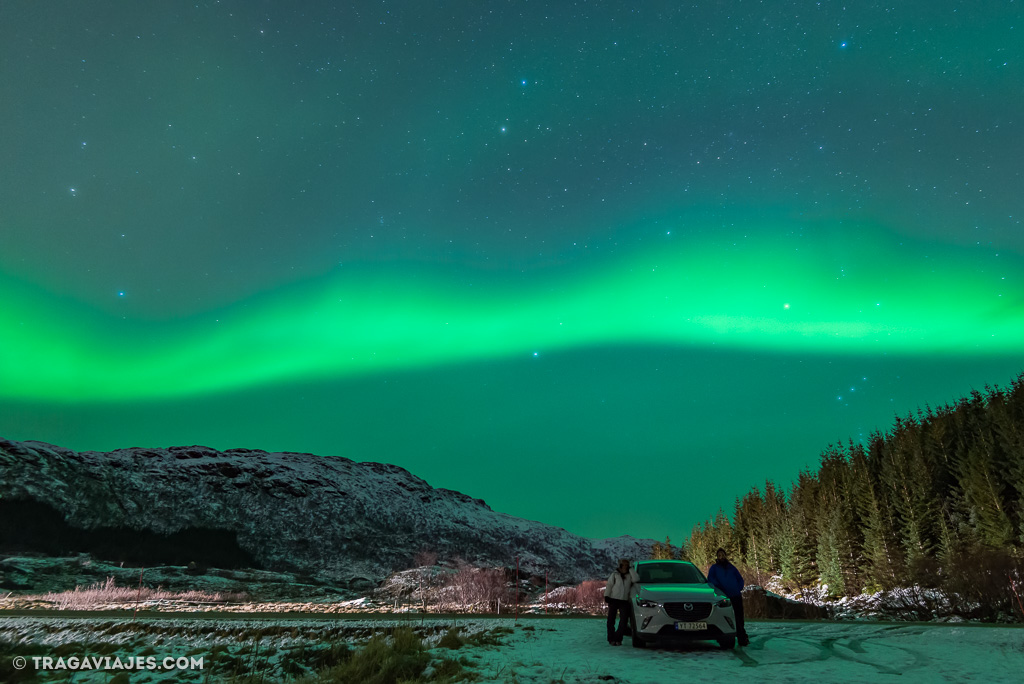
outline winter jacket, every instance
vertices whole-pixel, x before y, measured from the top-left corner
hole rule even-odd
[[[725,566],[720,566],[717,562],[712,564],[707,573],[708,584],[718,589],[728,597],[740,596],[744,585],[743,577],[735,566],[727,562]]]
[[[633,585],[639,581],[639,577],[634,568],[630,568],[629,572],[624,579],[618,570],[612,572],[608,579],[604,593],[607,598],[619,600],[629,600],[631,597]]]

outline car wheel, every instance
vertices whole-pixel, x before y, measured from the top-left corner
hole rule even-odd
[[[729,637],[725,637],[718,640],[719,646],[724,650],[730,650],[735,647],[736,639],[734,635]]]
[[[644,648],[646,645],[646,641],[638,635],[639,630],[637,626],[637,622],[635,613],[633,613],[630,623],[631,639],[632,646],[635,648]]]

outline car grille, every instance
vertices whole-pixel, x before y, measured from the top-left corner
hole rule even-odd
[[[684,603],[664,603],[665,612],[672,618],[681,621],[700,621],[705,619],[710,615],[712,608],[712,604],[708,602],[688,602]]]

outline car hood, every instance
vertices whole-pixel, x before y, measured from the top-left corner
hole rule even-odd
[[[637,584],[639,599],[654,601],[659,603],[674,602],[714,602],[726,597],[708,584]]]

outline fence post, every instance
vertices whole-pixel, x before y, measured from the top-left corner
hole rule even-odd
[[[516,560],[516,572],[515,595],[515,620],[514,624],[517,624],[518,620],[519,596],[519,558],[517,555]]]
[[[133,612],[133,622],[136,618],[136,617],[141,596],[142,583],[144,570],[144,565],[140,570],[140,576],[138,588],[136,604],[135,605],[135,609]]]

